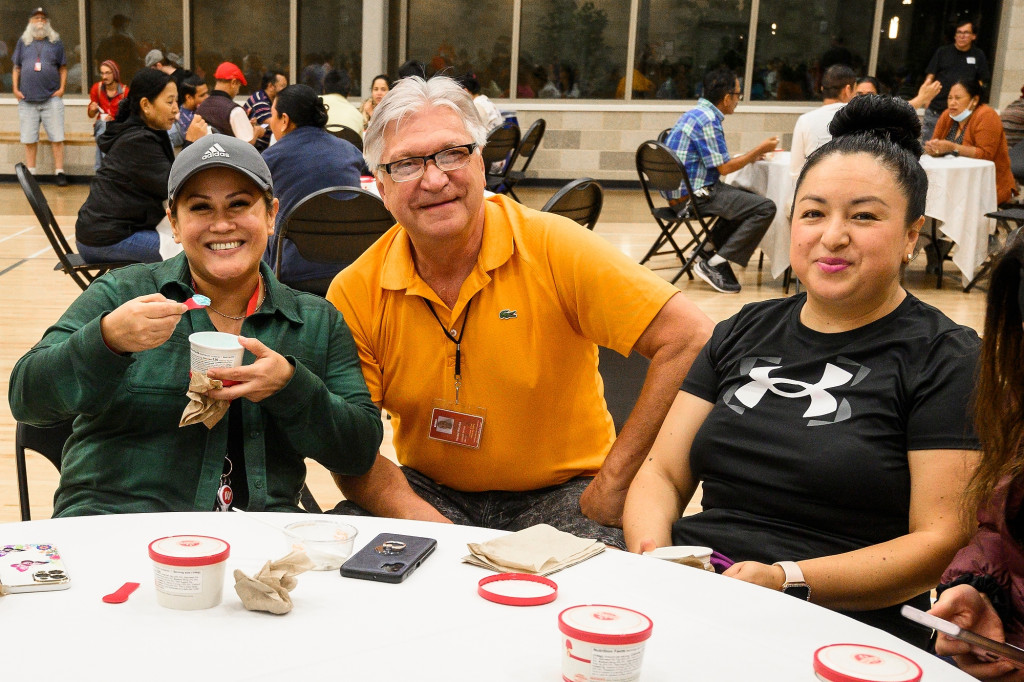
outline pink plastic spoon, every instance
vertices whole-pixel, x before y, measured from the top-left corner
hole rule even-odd
[[[103,596],[101,601],[111,604],[115,604],[124,603],[128,598],[141,584],[134,582],[127,582],[113,593]]]
[[[196,294],[184,302],[187,308],[191,310],[204,308],[210,305],[211,301],[207,296]]]

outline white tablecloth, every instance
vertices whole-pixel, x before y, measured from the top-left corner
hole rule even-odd
[[[945,157],[922,156],[921,163],[927,174],[929,183],[925,214],[938,222],[938,227],[945,236],[957,244],[957,248],[952,255],[952,259],[967,280],[973,278],[977,269],[988,256],[988,236],[995,228],[995,221],[984,217],[986,213],[997,210],[995,168],[994,163],[990,161],[949,156]]]
[[[790,175],[790,153],[784,151],[774,152],[772,158],[753,163],[725,177],[723,181],[738,187],[748,190],[772,200],[777,208],[776,216],[760,243],[760,248],[770,261],[772,278],[779,278],[790,265],[790,227],[789,212],[793,197],[794,182]]]
[[[995,168],[993,162],[959,157],[936,157],[922,156],[921,162],[929,181],[925,215],[938,221],[939,230],[958,245],[952,260],[968,281],[987,257],[988,236],[995,227],[994,221],[984,217],[986,213],[996,210]],[[726,177],[724,181],[775,201],[778,211],[760,246],[771,262],[771,274],[777,279],[790,264],[790,227],[789,214],[795,183],[789,173],[790,152],[776,152],[772,159],[755,162]]]
[[[335,571],[300,574],[292,613],[282,616],[245,611],[233,590],[232,569],[254,574],[266,560],[282,556],[289,548],[282,535],[241,514],[188,513],[87,517],[0,525],[0,544],[43,541],[58,546],[73,582],[69,590],[11,595],[0,598],[0,618],[7,679],[30,677],[58,680],[345,680],[558,681],[563,650],[556,617],[566,607],[589,603],[620,605],[642,611],[654,621],[653,635],[647,643],[642,678],[645,682],[691,680],[767,680],[815,682],[811,656],[822,645],[847,641],[879,646],[907,655],[923,667],[926,682],[970,679],[944,662],[885,633],[835,613],[776,592],[676,564],[611,550],[552,576],[560,588],[556,601],[540,607],[508,607],[485,601],[476,594],[477,582],[489,572],[459,562],[469,541],[485,541],[502,533],[478,528],[370,518],[345,518],[358,528],[357,551],[381,531],[437,538],[437,550],[405,583],[394,585],[343,578]],[[222,605],[204,611],[176,611],[157,606],[148,542],[170,534],[204,534],[222,538],[231,545]],[[143,585],[122,605],[105,605],[100,598],[130,580]],[[280,526],[308,515],[259,514],[257,518]]]

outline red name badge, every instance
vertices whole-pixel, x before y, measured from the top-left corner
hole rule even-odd
[[[482,437],[484,416],[435,407],[432,411],[429,432],[429,438],[475,449],[479,448]]]
[[[37,60],[34,65],[34,71],[39,72],[42,70],[42,66],[41,61]]]

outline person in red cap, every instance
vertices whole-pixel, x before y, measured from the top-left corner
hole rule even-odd
[[[209,97],[196,109],[196,113],[218,132],[230,135],[254,144],[266,132],[261,126],[252,123],[241,106],[234,102],[242,85],[248,84],[239,66],[229,62],[222,62],[214,72],[215,86]]]
[[[105,60],[100,65],[99,69],[101,80],[93,84],[90,91],[90,102],[87,109],[88,117],[96,119],[94,126],[94,135],[97,140],[102,135],[106,128],[106,123],[115,119],[121,102],[128,94],[128,88],[121,82],[119,65],[113,60]],[[102,153],[97,146],[95,169],[99,168],[102,158]]]

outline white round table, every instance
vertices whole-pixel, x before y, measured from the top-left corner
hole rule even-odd
[[[612,550],[551,576],[560,586],[556,601],[539,607],[511,607],[488,602],[476,595],[477,581],[491,573],[460,562],[467,553],[466,542],[495,538],[501,531],[389,519],[340,517],[359,528],[356,551],[382,531],[437,538],[437,551],[403,583],[397,585],[342,578],[337,571],[302,573],[292,594],[295,610],[282,616],[244,610],[233,588],[232,570],[254,574],[267,560],[280,558],[290,549],[285,537],[248,516],[280,526],[309,516],[300,514],[167,513],[73,518],[0,525],[0,544],[38,542],[56,544],[67,566],[72,586],[65,591],[14,594],[0,598],[7,677],[37,677],[58,680],[306,680],[559,680],[562,648],[556,617],[566,607],[590,603],[619,605],[641,611],[654,621],[653,635],[647,643],[642,675],[644,681],[691,679],[813,681],[812,655],[822,645],[850,642],[880,646],[909,656],[924,668],[924,681],[971,679],[952,666],[881,631],[822,608],[756,586],[668,562]],[[147,545],[155,538],[175,534],[208,534],[230,542],[222,605],[203,611],[174,611],[157,605]],[[100,600],[129,580],[142,585],[123,605],[108,605]]]

